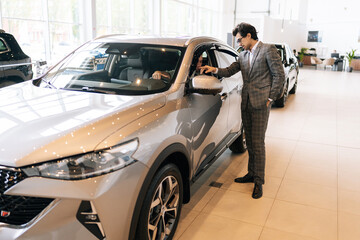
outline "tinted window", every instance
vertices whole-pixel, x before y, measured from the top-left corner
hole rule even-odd
[[[81,48],[61,62],[45,76],[43,82],[39,85],[47,88],[50,84],[54,87],[68,90],[89,91],[114,94],[128,95],[136,95],[147,94],[164,91],[170,87],[176,76],[183,55],[184,49],[170,46],[146,45],[142,44],[122,43],[90,43]],[[151,78],[153,71],[168,71],[172,77],[170,80],[157,80]]]
[[[0,40],[0,52],[2,52],[8,50],[5,43],[1,38]]]
[[[215,51],[215,52],[218,62],[218,66],[221,68],[225,68],[229,66],[234,62],[236,61],[236,59],[233,55],[232,56],[228,50],[219,50]]]

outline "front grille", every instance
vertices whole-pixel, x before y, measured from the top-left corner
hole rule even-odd
[[[19,225],[26,224],[34,218],[53,201],[53,199],[19,196],[5,195],[4,192],[13,186],[21,181],[27,177],[21,170],[13,169],[15,170],[0,168],[0,222],[15,225]]]
[[[15,170],[1,169],[0,167],[0,183],[1,183],[0,187],[0,191],[1,195],[3,193],[14,185],[26,178],[26,176],[19,170],[13,169]]]

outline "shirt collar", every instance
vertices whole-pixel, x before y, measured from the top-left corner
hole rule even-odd
[[[250,53],[253,54],[259,43],[259,41],[257,41],[257,42],[251,50],[252,51],[249,50]]]

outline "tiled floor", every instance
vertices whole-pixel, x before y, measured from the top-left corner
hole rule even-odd
[[[191,202],[183,206],[181,218],[175,237],[180,240],[195,240],[199,239],[214,240],[222,239],[267,240],[360,240],[360,72],[349,73],[307,69],[303,68],[300,74],[297,94],[290,96],[284,109],[272,107],[266,138],[267,163],[266,168],[266,183],[264,187],[264,196],[257,200],[251,198],[253,184],[240,184],[232,182],[235,177],[244,175],[247,171],[247,154],[233,155],[228,149],[193,186]],[[219,188],[208,186],[213,181],[224,184]]]

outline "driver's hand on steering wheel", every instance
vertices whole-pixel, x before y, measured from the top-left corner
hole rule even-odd
[[[155,71],[152,75],[153,80],[154,79],[161,80],[162,78],[166,80],[169,80],[170,78],[170,74],[166,72],[159,71]]]

